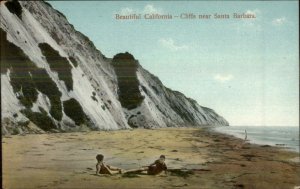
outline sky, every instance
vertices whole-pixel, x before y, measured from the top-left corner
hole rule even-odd
[[[253,126],[299,126],[299,19],[298,1],[184,1],[55,1],[50,1],[52,6],[63,13],[75,28],[90,38],[98,49],[107,57],[111,57],[120,52],[131,52],[144,68],[160,78],[163,84],[171,89],[179,91],[194,99],[202,106],[210,107],[229,121],[230,125]],[[154,14],[178,16],[178,18],[168,19],[143,19],[144,14]],[[181,19],[180,14],[192,14],[197,15],[210,14],[212,19]],[[142,14],[142,19],[136,20],[130,19],[124,20],[116,19],[115,14],[123,15]],[[246,13],[256,16],[251,19],[237,19],[232,17],[234,13]],[[214,19],[214,14],[222,15],[228,14],[230,19]]]

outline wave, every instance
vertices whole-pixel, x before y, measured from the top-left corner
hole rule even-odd
[[[265,144],[275,146],[280,146],[284,147],[288,150],[299,152],[299,127],[283,126],[278,127],[272,126],[267,126],[269,127],[263,126],[231,126],[229,127],[216,127],[215,130],[219,132],[232,135],[236,137],[244,139],[245,137],[245,130],[247,133],[247,138],[251,143],[260,144]]]

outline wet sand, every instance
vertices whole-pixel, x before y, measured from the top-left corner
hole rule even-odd
[[[168,128],[164,129],[147,130],[143,129],[115,131],[101,131],[73,133],[32,134],[23,136],[2,137],[3,189],[55,188],[59,189],[68,188],[72,189],[81,188],[123,188],[127,189],[138,188],[256,188],[261,189],[265,188],[276,189],[293,188],[300,185],[300,171],[299,154],[283,150],[277,147],[272,147],[265,145],[255,145],[247,143],[241,147],[236,149],[243,141],[228,135],[220,134],[204,128]],[[100,153],[105,154],[105,163],[125,169],[131,169],[150,164],[162,154],[166,156],[166,163],[169,169],[174,170],[165,175],[152,176],[148,175],[103,175],[99,176],[95,175],[96,155]],[[188,169],[187,173],[184,169]]]

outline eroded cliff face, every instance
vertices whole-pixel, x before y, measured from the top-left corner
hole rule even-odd
[[[139,66],[137,72],[137,76],[139,81],[139,85],[142,96],[144,96],[144,100],[139,107],[133,110],[129,110],[125,109],[124,111],[129,124],[134,127],[138,127],[142,125],[147,128],[156,127],[159,125],[159,127],[201,126],[216,125],[230,125],[224,118],[220,116],[211,109],[204,107],[200,106],[195,100],[188,98],[183,94],[177,91],[174,91],[164,86],[160,80],[155,76],[150,73],[146,70]]]
[[[32,133],[90,130],[105,130],[126,129],[134,127],[143,127],[147,128],[158,127],[189,126],[216,125],[228,125],[227,121],[210,109],[199,106],[197,102],[167,88],[154,76],[142,68],[132,55],[125,53],[118,54],[112,59],[107,58],[98,50],[88,38],[76,30],[67,20],[64,15],[54,9],[47,3],[40,1],[15,1],[11,3],[1,1],[0,9],[1,23],[1,88],[2,134],[27,132]]]

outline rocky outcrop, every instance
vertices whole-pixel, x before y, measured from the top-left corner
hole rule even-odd
[[[1,111],[2,134],[28,132],[32,133],[88,130],[105,130],[126,129],[134,127],[143,127],[148,128],[159,127],[218,125],[228,125],[227,121],[210,109],[198,105],[196,101],[186,97],[181,93],[167,88],[154,76],[144,69],[130,53],[121,53],[111,59],[104,56],[87,37],[74,29],[63,14],[53,9],[48,3],[40,1],[15,1],[11,2],[1,1],[0,7],[1,25],[1,49]]]

